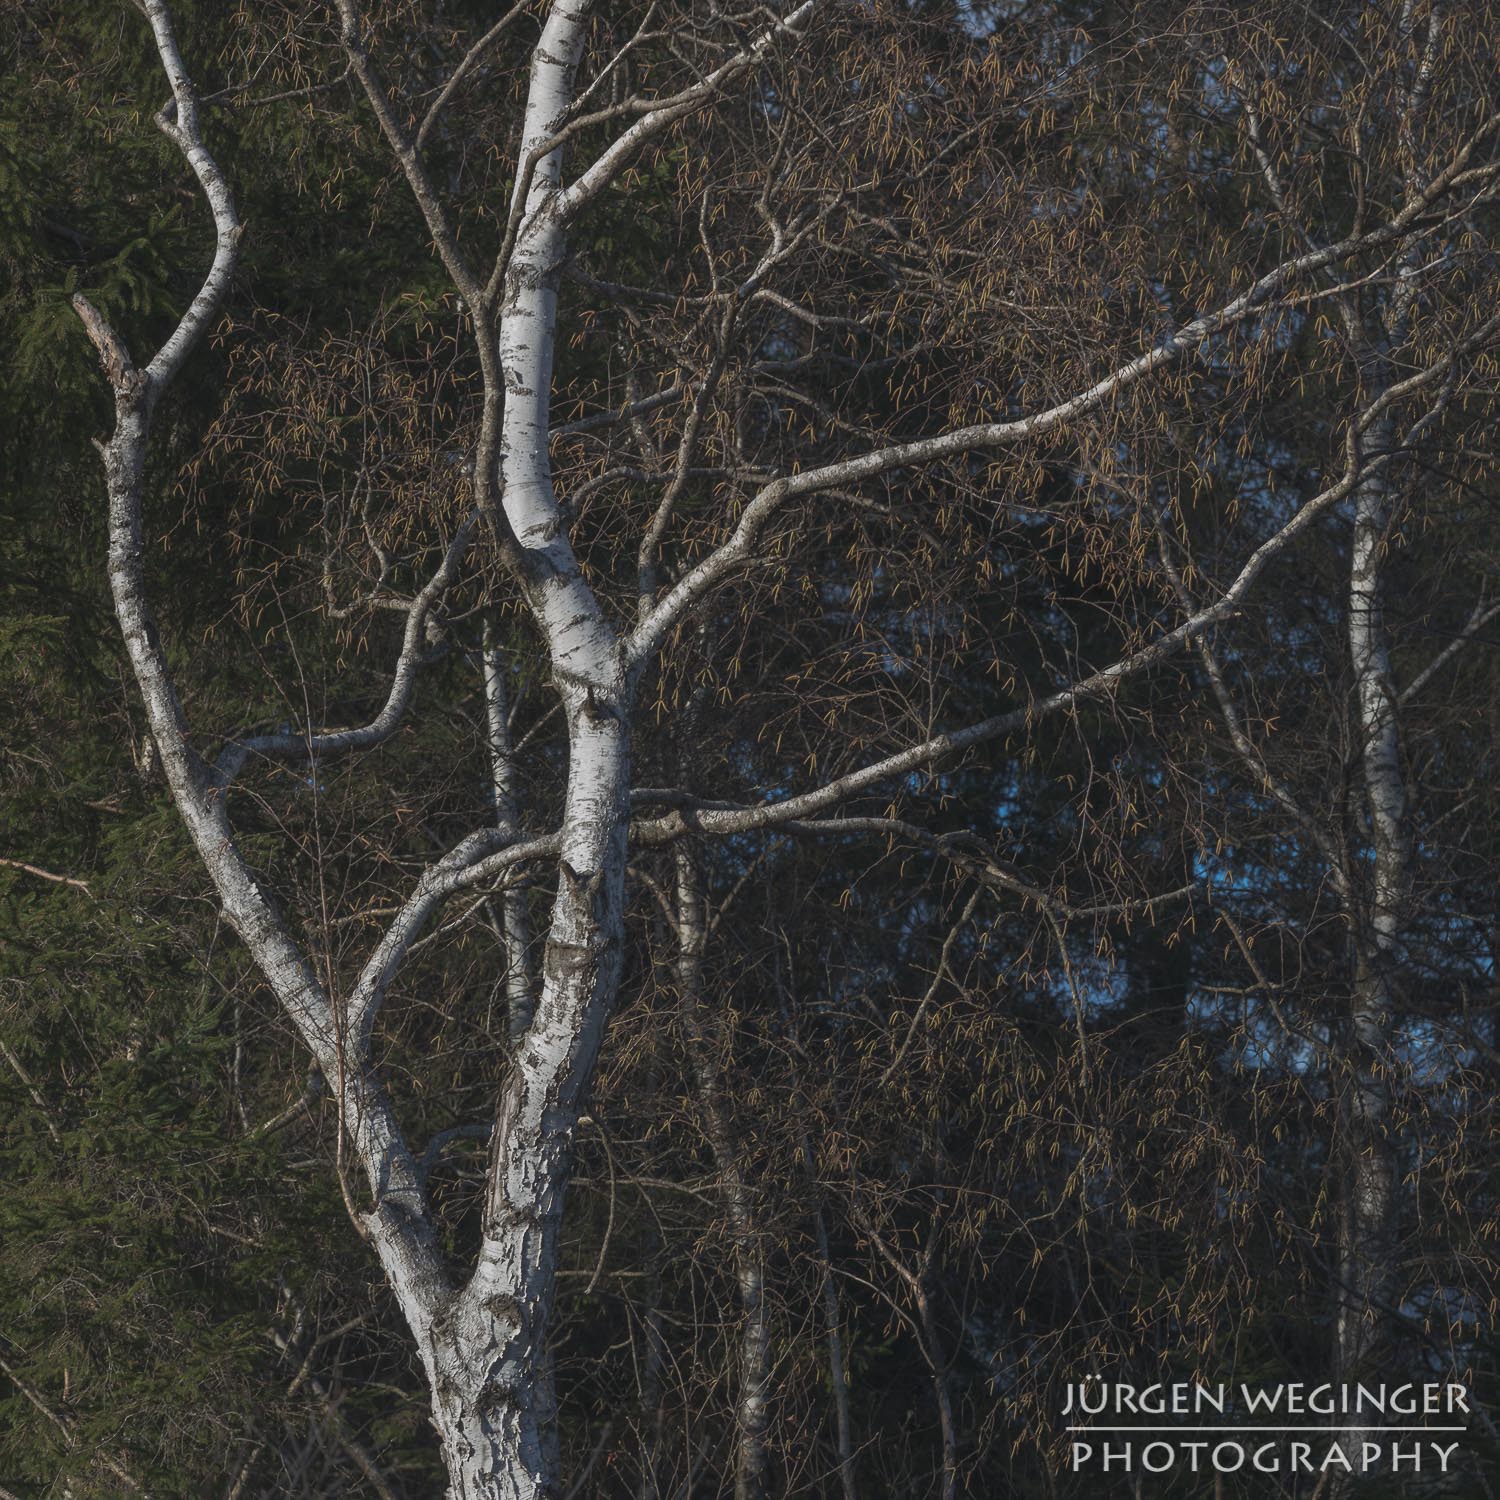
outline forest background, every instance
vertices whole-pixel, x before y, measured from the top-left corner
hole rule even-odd
[[[560,178],[610,163],[568,227],[550,397],[558,521],[600,606],[652,638],[627,722],[635,810],[598,1071],[583,1067],[534,1383],[567,1496],[1136,1495],[1135,1481],[1067,1472],[1060,1410],[1067,1382],[1463,1379],[1479,1409],[1453,1474],[1363,1483],[1361,1494],[1494,1495],[1496,1382],[1500,540],[1495,431],[1500,12],[1485,4],[815,4],[790,12],[683,2],[593,8]],[[111,336],[145,360],[193,305],[215,236],[181,143],[197,127],[239,203],[235,261],[209,328],[157,405],[141,491],[145,579],[182,710],[205,756],[228,746],[234,842],[339,1015],[381,931],[478,818],[537,852],[461,889],[403,949],[369,1039],[443,1256],[459,1262],[485,1226],[497,1099],[517,1076],[573,869],[555,848],[578,719],[617,711],[569,694],[515,539],[475,483],[490,396],[484,317],[451,274],[458,250],[521,260],[531,173],[522,108],[546,11],[466,3],[172,5],[201,118],[168,114],[158,4],[11,0],[0,29],[0,1495],[430,1496],[454,1479],[453,1440],[370,1232],[342,1072],[315,1059],[194,843],[115,612],[102,445],[113,425]],[[806,474],[811,501],[778,509],[724,568],[708,567],[781,480]],[[1312,1494],[1308,1480],[1225,1475],[1214,1494]],[[367,737],[318,749],[325,727],[371,724]],[[1181,1471],[1147,1493],[1205,1494]]]

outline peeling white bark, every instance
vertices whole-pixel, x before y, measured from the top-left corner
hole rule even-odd
[[[582,575],[561,521],[547,450],[563,227],[555,205],[561,170],[560,151],[538,152],[563,126],[588,25],[588,5],[565,0],[551,10],[533,58],[521,148],[522,160],[535,159],[518,232],[505,279],[498,334],[506,397],[499,449],[501,499],[566,718],[569,760],[559,847],[559,872],[534,1016],[518,1043],[494,1128],[478,1264],[468,1284],[430,1331],[430,1377],[454,1500],[529,1500],[555,1491],[556,1473],[553,1398],[546,1372],[547,1322],[553,1300],[570,1143],[618,985],[621,964],[628,799],[628,690],[615,631]]]

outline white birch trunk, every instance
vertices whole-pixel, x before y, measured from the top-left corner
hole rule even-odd
[[[1349,639],[1373,868],[1365,910],[1351,913],[1356,951],[1347,1043],[1352,1076],[1342,1118],[1345,1174],[1339,1249],[1340,1298],[1335,1329],[1340,1380],[1384,1376],[1374,1365],[1385,1343],[1382,1334],[1400,1297],[1398,1165],[1392,1122],[1391,1048],[1396,974],[1400,965],[1415,843],[1401,753],[1400,700],[1391,662],[1385,611],[1385,563],[1396,506],[1389,461],[1357,487],[1350,567]],[[1397,382],[1391,355],[1405,346],[1415,323],[1422,253],[1413,235],[1398,241],[1395,283],[1367,329],[1350,301],[1345,312],[1370,397],[1385,396]],[[1416,146],[1419,122],[1426,110],[1441,39],[1449,21],[1441,4],[1432,5],[1425,19],[1425,38],[1405,97],[1399,128],[1405,144],[1400,176],[1409,202],[1430,189]],[[1389,407],[1359,438],[1363,455],[1395,454],[1402,440]],[[1374,1425],[1360,1415],[1345,1435],[1346,1445],[1365,1441]],[[1415,40],[1415,10],[1407,5],[1399,22],[1408,42]]]
[[[554,1401],[545,1355],[571,1143],[621,972],[629,772],[627,723],[630,697],[615,631],[583,578],[562,527],[548,456],[550,400],[563,229],[555,207],[560,180],[560,152],[539,157],[526,193],[523,219],[504,284],[498,345],[507,393],[500,445],[501,498],[566,717],[569,760],[560,841],[559,876],[546,942],[535,1014],[519,1039],[495,1123],[478,1264],[471,1281],[429,1328],[426,1358],[453,1500],[532,1500],[558,1492]],[[588,23],[586,5],[564,0],[551,11],[533,58],[520,160],[527,161],[564,123]]]
[[[563,863],[545,955],[539,1004],[504,1087],[493,1145],[479,1265],[469,1284],[429,1326],[424,1354],[450,1479],[450,1500],[530,1500],[555,1493],[557,1478],[553,1401],[545,1370],[547,1324],[555,1292],[558,1241],[571,1141],[619,980],[622,946],[627,756],[624,730],[618,719],[578,710],[570,727],[571,767],[565,818]]]
[[[1380,469],[1356,489],[1348,622],[1366,805],[1374,857],[1369,896],[1364,911],[1352,911],[1354,966],[1347,1049],[1350,1077],[1341,1117],[1343,1196],[1340,1214],[1336,1348],[1339,1380],[1352,1382],[1380,1374],[1367,1367],[1381,1345],[1379,1332],[1398,1293],[1394,1261],[1398,1244],[1395,1146],[1390,1133],[1390,1052],[1393,972],[1398,962],[1412,844],[1400,750],[1397,706],[1384,613],[1383,571],[1393,504],[1388,469]],[[1393,422],[1387,419],[1374,423],[1364,439],[1370,452],[1389,451],[1398,439]],[[1369,1422],[1355,1421],[1342,1435],[1349,1452],[1371,1436]]]

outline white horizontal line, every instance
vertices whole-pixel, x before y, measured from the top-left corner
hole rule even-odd
[[[1182,1427],[1176,1426],[1088,1426],[1070,1425],[1066,1430],[1072,1432],[1162,1432],[1183,1433],[1206,1432],[1332,1432],[1460,1432],[1468,1430],[1463,1426],[1362,1426],[1353,1421],[1343,1426],[1328,1427],[1258,1426],[1243,1425]]]

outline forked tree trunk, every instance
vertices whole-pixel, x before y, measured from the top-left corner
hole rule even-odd
[[[627,729],[631,696],[616,634],[582,576],[561,524],[548,454],[558,278],[566,246],[554,203],[560,183],[560,151],[544,149],[565,120],[588,23],[586,3],[562,0],[551,9],[533,57],[521,152],[535,167],[515,185],[526,215],[504,280],[498,351],[506,388],[498,470],[504,515],[491,519],[513,538],[532,613],[543,634],[567,724],[568,765],[556,885],[535,1012],[516,1046],[495,1122],[478,1265],[467,1287],[423,1329],[420,1309],[404,1308],[423,1349],[450,1480],[450,1500],[537,1500],[556,1493],[559,1481],[554,1403],[546,1356],[547,1325],[555,1293],[559,1233],[571,1142],[620,980],[629,778]]]
[[[471,1282],[423,1327],[421,1307],[402,1305],[421,1345],[450,1479],[450,1500],[538,1500],[556,1493],[558,1478],[554,1401],[545,1360],[548,1323],[556,1286],[558,1243],[571,1143],[619,979],[622,949],[627,758],[624,730],[618,718],[591,711],[583,697],[570,714],[570,761],[561,873],[551,920],[537,1012],[506,1080],[492,1148],[480,1260]]]

